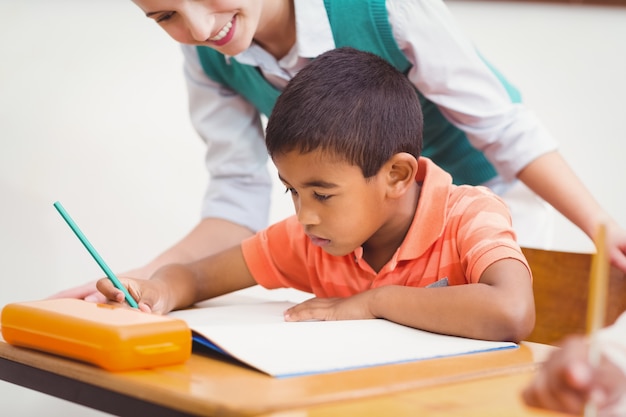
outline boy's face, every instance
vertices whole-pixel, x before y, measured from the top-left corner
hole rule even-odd
[[[208,46],[227,55],[233,56],[248,48],[258,28],[262,10],[263,1],[259,0],[132,0],[136,5],[140,7],[147,16],[157,22],[172,38],[181,43]]]
[[[342,256],[350,253],[363,244],[379,231],[386,221],[384,206],[386,187],[384,179],[381,173],[366,180],[359,167],[336,159],[328,154],[318,150],[313,152],[302,154],[296,151],[274,156],[273,160],[277,168],[280,179],[292,196],[297,217],[313,244],[322,247],[327,253],[337,256]]]

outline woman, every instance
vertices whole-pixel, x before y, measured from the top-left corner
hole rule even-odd
[[[192,123],[207,145],[206,165],[211,178],[205,197],[201,221],[181,240],[146,265],[127,274],[146,278],[164,264],[195,260],[236,244],[267,224],[271,181],[267,172],[261,115],[270,113],[275,99],[291,77],[318,55],[337,46],[351,46],[379,54],[406,73],[420,95],[425,118],[424,153],[452,174],[456,183],[483,184],[502,194],[518,179],[592,238],[598,221],[608,221],[610,255],[614,265],[626,271],[626,231],[608,216],[558,153],[556,143],[530,111],[522,104],[518,92],[484,60],[457,26],[443,2],[435,0],[345,0],[339,1],[245,0],[133,0],[147,16],[161,26],[183,49]],[[56,295],[96,300],[94,282]],[[516,229],[521,230],[533,225],[516,224]]]

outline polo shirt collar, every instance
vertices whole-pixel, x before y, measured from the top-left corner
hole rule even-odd
[[[384,268],[393,270],[399,261],[416,259],[421,256],[441,237],[446,224],[448,202],[452,185],[452,176],[426,157],[420,157],[418,161],[418,171],[415,180],[422,186],[415,214],[411,225],[403,242]],[[354,262],[359,263],[363,256],[363,247],[357,247],[353,253]]]
[[[447,217],[447,210],[452,180],[451,175],[436,165],[429,158],[421,157],[418,161],[418,172],[415,180],[422,185],[417,207],[412,223],[403,242],[397,252],[397,261],[418,258],[436,242],[442,235]]]

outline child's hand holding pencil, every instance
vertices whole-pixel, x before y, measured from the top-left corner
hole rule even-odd
[[[587,316],[587,336],[575,335],[566,338],[561,344],[561,349],[551,355],[530,385],[523,393],[524,400],[528,405],[590,417],[601,416],[625,416],[626,410],[621,410],[626,404],[626,374],[603,353],[602,337],[599,331],[605,324],[610,267],[606,243],[606,228],[604,224],[600,224],[594,241],[596,248],[591,267]]]

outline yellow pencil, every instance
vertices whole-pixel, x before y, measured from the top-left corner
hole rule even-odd
[[[589,351],[589,360],[592,367],[598,366],[600,359],[600,348],[597,339],[597,331],[604,326],[606,314],[609,279],[610,264],[608,252],[606,248],[606,225],[602,222],[598,227],[594,242],[596,248],[596,252],[592,259],[590,274],[589,293],[587,312],[587,334],[590,342]],[[587,403],[584,414],[585,417],[594,417],[598,414],[595,404]]]
[[[598,226],[594,242],[596,248],[596,252],[593,257],[591,266],[588,304],[587,315],[587,333],[590,337],[599,329],[604,327],[608,289],[609,275],[609,259],[608,252],[606,248],[606,225],[602,223]]]

